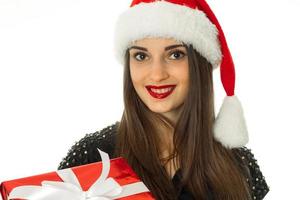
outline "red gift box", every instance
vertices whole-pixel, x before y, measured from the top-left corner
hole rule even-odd
[[[42,199],[56,200],[60,199],[69,200],[83,200],[91,198],[94,199],[106,199],[135,200],[153,200],[154,198],[145,185],[141,182],[139,178],[124,159],[120,157],[110,160],[106,153],[99,151],[102,158],[102,162],[97,162],[57,171],[29,177],[7,181],[1,183],[1,193],[3,200],[8,200],[9,195],[13,195],[13,199],[32,199],[28,197],[35,197],[34,200],[38,196]],[[24,196],[20,196],[21,193]]]

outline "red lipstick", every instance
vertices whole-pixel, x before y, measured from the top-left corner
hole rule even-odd
[[[165,85],[159,86],[149,85],[147,86],[146,87],[146,88],[151,96],[158,99],[162,99],[167,97],[168,96],[172,93],[176,86],[177,85]],[[155,91],[156,90],[161,89],[165,89],[167,88],[170,90],[166,90],[168,91],[161,93],[163,92]],[[155,90],[152,90],[153,89]]]

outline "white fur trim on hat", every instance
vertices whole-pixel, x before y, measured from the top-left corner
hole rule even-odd
[[[115,31],[114,46],[117,59],[121,64],[124,64],[125,54],[127,48],[129,48],[134,41],[148,37],[158,37],[171,38],[188,44],[192,44],[194,48],[212,64],[215,69],[221,63],[222,56],[218,36],[218,31],[215,25],[209,20],[204,12],[196,9],[189,8],[189,7],[163,1],[156,1],[158,2],[146,3],[141,3],[130,8],[120,15],[117,21]]]
[[[236,96],[226,96],[221,107],[218,115],[214,124],[214,138],[218,141],[224,146],[228,148],[232,148],[241,147],[247,144],[249,139],[248,138],[248,133],[243,113],[242,107],[240,102]]]

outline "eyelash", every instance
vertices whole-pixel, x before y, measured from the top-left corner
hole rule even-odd
[[[181,55],[181,57],[177,59],[171,59],[174,60],[178,60],[182,58],[186,55],[185,53],[179,50],[176,50],[172,52],[168,55],[172,55],[176,53],[182,54]],[[136,58],[138,55],[142,55],[147,57],[148,56],[144,53],[142,52],[138,52],[133,55],[134,59],[140,62],[144,60],[140,60]]]

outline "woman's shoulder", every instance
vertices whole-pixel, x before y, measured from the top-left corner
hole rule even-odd
[[[253,199],[260,200],[264,198],[269,191],[269,187],[263,174],[261,170],[257,160],[254,155],[251,149],[244,146],[245,147],[236,148],[235,151],[240,162],[243,167],[243,168],[247,170],[246,176],[247,178],[248,176],[247,181],[251,190],[252,196]]]
[[[97,148],[107,153],[111,159],[114,158],[114,153],[117,130],[119,123],[118,121],[96,132],[87,134],[73,145],[69,150],[66,156],[60,163],[58,169],[61,169],[73,167],[90,163],[101,161],[101,159]]]

